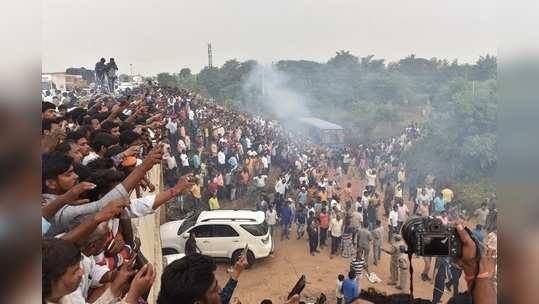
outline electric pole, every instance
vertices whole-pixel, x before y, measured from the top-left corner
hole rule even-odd
[[[211,68],[213,67],[212,60],[212,48],[211,43],[212,42],[208,43],[208,67]]]
[[[128,64],[130,65],[130,82],[134,81],[133,80],[133,70],[132,69],[133,65],[132,64]]]

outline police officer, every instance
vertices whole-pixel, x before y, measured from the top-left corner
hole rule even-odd
[[[390,279],[388,283],[388,285],[396,285],[399,280],[399,274],[398,270],[399,270],[398,264],[399,262],[399,258],[401,254],[400,252],[399,243],[402,239],[400,235],[397,234],[393,236],[394,242],[390,244],[389,250],[385,249],[382,250],[390,255]]]
[[[408,268],[409,270],[409,262],[408,258],[406,254],[406,246],[404,245],[400,245],[399,248],[398,266],[400,275],[400,284],[395,288],[400,289],[405,291],[409,289],[410,275]]]

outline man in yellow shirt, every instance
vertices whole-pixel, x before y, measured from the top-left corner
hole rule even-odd
[[[454,196],[452,189],[446,188],[441,191],[441,192],[444,203],[446,203],[446,204],[451,202]]]
[[[319,194],[320,198],[320,202],[326,202],[327,204],[328,200],[328,193],[324,187],[322,187],[320,192]]]
[[[215,194],[213,193],[212,193],[208,203],[209,203],[209,209],[211,210],[215,210],[220,209],[219,203],[217,198]]]
[[[201,195],[201,189],[199,185],[199,181],[197,179],[194,184],[191,188],[191,193],[194,199],[195,207],[197,209],[201,208],[200,207]]]

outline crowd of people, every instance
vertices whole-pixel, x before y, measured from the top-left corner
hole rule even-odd
[[[406,248],[399,234],[401,226],[412,216],[437,216],[446,224],[459,220],[462,214],[453,212],[454,196],[448,185],[439,185],[433,176],[417,176],[407,171],[399,155],[421,137],[421,127],[413,123],[399,136],[368,144],[331,148],[318,146],[284,128],[276,121],[227,110],[186,90],[148,85],[118,95],[102,94],[98,90],[84,96],[74,94],[58,103],[42,101],[42,217],[43,303],[143,303],[157,273],[140,252],[141,243],[130,219],[150,214],[167,202],[181,214],[191,211],[226,208],[229,202],[254,199],[249,207],[265,212],[270,233],[284,242],[295,236],[298,240],[307,237],[309,254],[316,255],[327,247],[331,257],[353,258],[348,276],[338,275],[336,296],[351,304],[360,296],[360,278],[366,273],[369,279],[377,279],[367,270],[371,262],[378,266],[383,251],[391,255],[389,284],[405,292],[408,288]],[[242,271],[248,264],[244,256],[232,266],[229,282],[221,289],[214,275],[215,265],[210,258],[195,251],[165,267],[157,303],[229,303]],[[496,212],[494,197],[472,214],[479,224],[474,231],[490,250],[495,250]],[[439,257],[435,264],[434,304],[439,302],[445,286],[458,293],[459,268]],[[145,175],[156,165],[162,165],[167,189],[160,192]],[[362,179],[366,186],[357,193],[353,192],[351,179]],[[424,280],[429,280],[431,260],[425,257]],[[95,74],[108,70],[102,58]],[[467,278],[476,270],[463,268]],[[413,202],[413,210],[409,211],[405,199]],[[296,295],[289,302],[300,302]],[[108,91],[114,92],[113,82]]]

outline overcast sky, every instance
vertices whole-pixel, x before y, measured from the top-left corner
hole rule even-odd
[[[474,62],[480,55],[497,53],[496,7],[491,0],[454,0],[450,1],[418,0],[193,0],[113,0],[74,1],[70,0],[48,0],[43,2],[42,68],[44,72],[57,72],[71,66],[92,68],[100,57],[115,57],[121,73],[129,73],[129,64],[133,64],[133,72],[145,75],[154,75],[160,72],[178,72],[183,67],[189,67],[196,73],[207,64],[207,42],[212,41],[214,65],[221,65],[227,60],[235,58],[241,61],[251,59],[264,63],[286,59],[301,59],[325,62],[339,50],[349,50],[358,57],[373,54],[378,58],[394,61],[413,53],[420,57],[457,59],[461,62]]]

